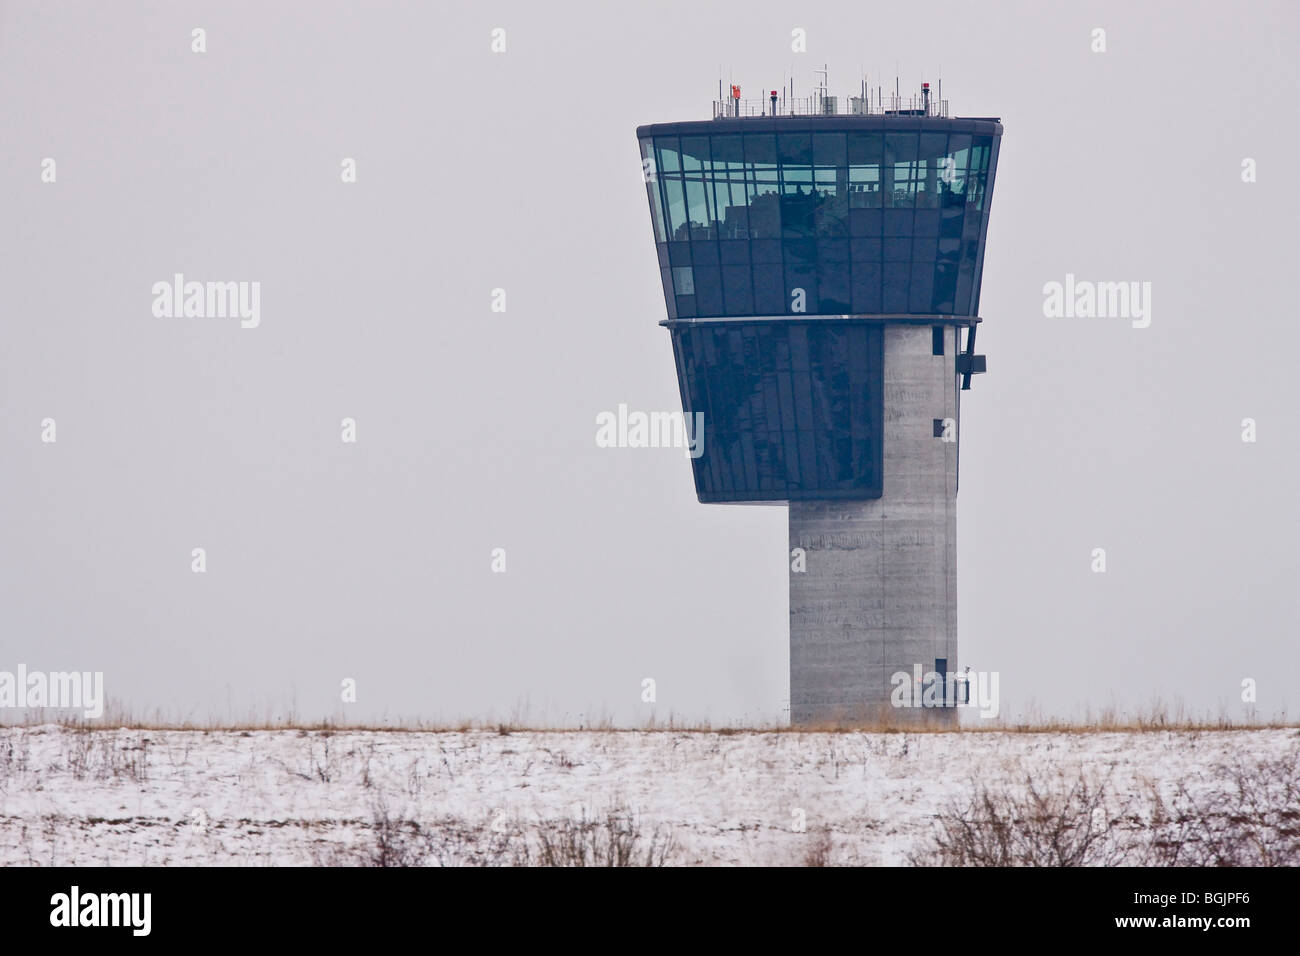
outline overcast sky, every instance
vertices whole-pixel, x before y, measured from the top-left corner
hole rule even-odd
[[[833,94],[856,92],[860,70],[907,91],[939,77],[956,116],[1000,116],[1005,126],[985,260],[979,341],[990,369],[964,397],[958,530],[961,663],[1000,674],[1003,712],[1071,716],[1152,705],[1242,717],[1241,680],[1256,679],[1261,717],[1300,704],[1296,364],[1300,331],[1295,315],[1300,8],[1292,3],[844,4],[4,3],[0,16],[0,669],[103,670],[107,694],[137,713],[199,719],[280,716],[643,722],[642,679],[655,679],[657,717],[723,723],[781,721],[789,697],[786,509],[698,504],[681,450],[597,448],[595,418],[600,411],[681,409],[634,132],[640,123],[708,118],[720,72],[754,96],[793,75],[801,96],[826,62]],[[1119,319],[1044,318],[1043,285],[1066,277],[1152,282],[1150,328]],[[260,324],[154,316],[154,282],[260,281]],[[357,703],[340,703],[342,679],[357,680]],[[791,52],[793,29],[807,30],[807,54]],[[506,549],[506,573],[491,572],[491,549]],[[1242,159],[1256,159],[1258,182],[1242,182]],[[341,441],[341,419],[355,418],[357,442]],[[1095,547],[1106,548],[1107,573],[1090,570]],[[193,28],[206,30],[206,53],[191,52]],[[1090,51],[1095,27],[1106,29],[1106,53]],[[490,52],[495,27],[506,29],[506,52]],[[1257,442],[1240,440],[1246,417],[1257,420]],[[506,312],[492,312],[492,289],[506,289]],[[192,572],[193,549],[206,549],[206,573]],[[357,182],[342,182],[343,159],[356,160]]]

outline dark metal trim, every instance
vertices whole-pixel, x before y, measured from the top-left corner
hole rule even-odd
[[[975,326],[971,324],[971,331],[966,333],[966,354],[962,357],[966,359],[966,371],[962,378],[962,392],[970,392],[971,384],[971,365],[972,361],[975,357]]]
[[[682,121],[642,125],[637,127],[637,137],[695,135],[741,132],[782,132],[901,131],[967,132],[980,135],[1002,136],[1003,128],[998,118],[954,118],[840,114],[829,115],[742,117],[726,117],[717,119]]]
[[[659,325],[670,329],[681,326],[743,324],[777,322],[805,322],[828,323],[840,322],[906,325],[947,325],[973,328],[983,320],[977,316],[926,314],[846,314],[840,315],[790,314],[788,315],[709,317],[666,319],[659,321]]]

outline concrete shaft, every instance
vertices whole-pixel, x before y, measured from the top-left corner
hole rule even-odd
[[[931,326],[890,325],[884,331],[883,497],[871,500],[790,502],[789,512],[790,547],[804,549],[807,571],[790,573],[790,614],[791,722],[796,725],[870,721],[955,723],[955,708],[891,707],[892,674],[935,671],[936,660],[945,660],[950,672],[957,670],[956,559],[957,424],[959,420],[959,381],[956,373],[957,329],[945,326],[943,355],[933,355]],[[951,442],[935,436],[935,420],[951,419]]]

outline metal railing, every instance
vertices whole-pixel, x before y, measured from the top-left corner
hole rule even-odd
[[[887,95],[877,98],[856,96],[842,97],[819,94],[807,97],[778,97],[774,114],[771,99],[729,99],[713,101],[713,119],[771,116],[864,115],[910,115],[948,118],[948,101],[932,97]]]

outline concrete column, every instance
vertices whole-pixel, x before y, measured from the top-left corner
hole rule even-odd
[[[807,571],[790,575],[791,722],[796,725],[827,723],[955,723],[955,709],[892,708],[893,674],[911,674],[918,663],[925,674],[934,670],[936,659],[946,659],[949,672],[957,671],[955,506],[958,443],[934,436],[935,419],[952,419],[954,437],[958,415],[957,329],[945,325],[943,356],[933,355],[931,326],[891,325],[884,332],[883,497],[871,500],[790,502],[789,512],[790,547],[805,549]]]

